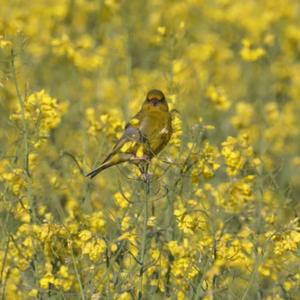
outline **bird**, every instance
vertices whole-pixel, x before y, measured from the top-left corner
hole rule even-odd
[[[113,166],[126,162],[132,163],[138,166],[141,172],[147,172],[151,159],[157,155],[168,143],[172,135],[172,116],[167,101],[163,92],[157,89],[153,89],[148,92],[140,110],[126,125],[122,136],[116,143],[112,150],[104,160],[101,165],[87,174],[86,176],[92,179],[102,171]]]

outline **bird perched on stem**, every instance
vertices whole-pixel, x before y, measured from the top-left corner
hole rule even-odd
[[[148,92],[145,100],[140,111],[137,113],[125,127],[124,133],[120,139],[119,139],[109,155],[106,158],[99,167],[87,174],[86,176],[92,178],[102,171],[112,166],[114,166],[124,162],[129,162],[138,165],[142,173],[147,173],[148,167],[151,159],[161,151],[168,143],[172,134],[171,114],[166,100],[164,94],[159,90],[153,89]]]

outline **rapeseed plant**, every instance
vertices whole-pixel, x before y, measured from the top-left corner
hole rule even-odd
[[[299,74],[300,24],[298,0],[168,1],[64,0],[16,1],[2,0],[0,15],[0,299],[113,299],[120,300],[143,299],[298,299],[300,295],[300,224],[299,220],[300,162],[299,120],[300,110],[300,78]],[[121,136],[125,125],[139,108],[147,92],[154,88],[164,91],[172,117],[173,134],[167,147],[151,161],[149,183],[143,182],[137,168],[128,164],[105,171],[92,181],[85,179],[84,174],[99,163]],[[147,149],[138,146],[137,157],[143,157]],[[139,120],[132,118],[132,126],[138,125]],[[122,150],[126,152],[132,145],[127,143]]]

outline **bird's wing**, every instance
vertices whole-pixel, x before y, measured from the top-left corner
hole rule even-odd
[[[139,129],[139,124],[136,124],[130,122],[126,124],[124,132],[122,136],[117,142],[113,148],[111,153],[106,158],[103,163],[111,159],[111,157],[115,154],[128,142],[135,142],[142,141],[142,135]],[[132,120],[136,120],[135,119],[139,120],[140,116],[140,112],[134,116]]]

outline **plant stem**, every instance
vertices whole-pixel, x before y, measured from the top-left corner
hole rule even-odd
[[[37,219],[36,216],[33,198],[32,195],[32,180],[30,172],[29,159],[30,149],[29,151],[28,132],[28,127],[25,116],[25,100],[26,96],[23,98],[21,94],[17,77],[16,73],[15,62],[15,56],[16,56],[13,50],[11,52],[11,64],[13,81],[15,86],[16,92],[20,107],[21,111],[21,117],[23,129],[23,145],[24,149],[23,166],[27,179],[28,188],[27,195],[28,193],[28,198],[30,202],[30,213],[32,217],[32,219],[36,222]]]
[[[148,173],[147,170],[145,174],[144,172],[145,178],[143,183],[144,191],[144,205],[143,209],[144,213],[143,228],[143,232],[141,250],[140,264],[141,264],[139,275],[140,275],[138,298],[140,300],[143,298],[143,289],[144,271],[146,250],[147,236],[147,226],[149,214],[148,207],[149,198],[150,194],[150,181],[148,177]]]
[[[10,239],[8,235],[7,237],[7,240],[5,252],[3,259],[2,266],[0,274],[0,283],[2,287],[3,285],[3,290],[1,299],[4,299],[5,297],[6,277],[5,280],[3,278],[5,267],[7,259],[7,255],[8,255]]]
[[[22,98],[16,74],[15,63],[15,55],[12,49],[11,57],[12,75],[16,90],[17,96],[21,110],[21,115],[23,130],[23,135],[24,155],[24,170],[25,170],[28,177],[30,177],[29,165],[29,161],[28,159],[29,155],[28,136],[28,132],[27,125],[25,117],[25,110],[24,99]]]
[[[75,259],[72,246],[71,247],[70,251],[71,253],[72,261],[76,277],[77,280],[79,285],[80,291],[81,299],[84,300],[86,299],[84,293],[84,291],[82,283],[79,272],[78,271],[78,270]]]

